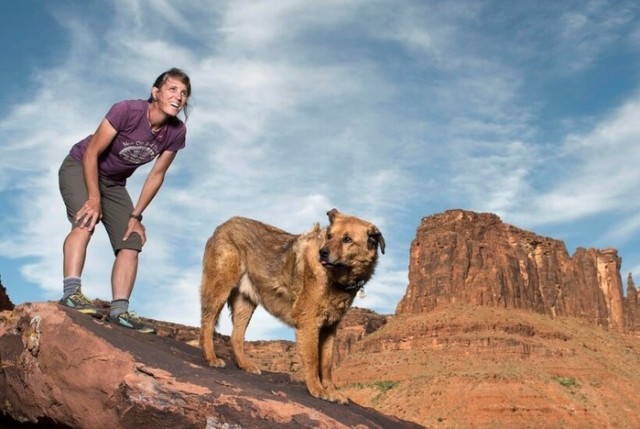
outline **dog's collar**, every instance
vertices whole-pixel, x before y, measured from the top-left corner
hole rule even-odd
[[[365,280],[357,280],[357,281],[351,284],[344,284],[338,283],[338,284],[343,290],[348,292],[355,291],[360,291],[364,286],[366,282]]]

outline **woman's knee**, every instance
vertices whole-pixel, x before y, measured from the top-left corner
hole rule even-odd
[[[121,249],[117,250],[116,255],[117,257],[129,259],[137,259],[140,252],[136,249],[122,248],[124,249]]]
[[[93,234],[93,231],[90,231],[86,228],[74,227],[67,236],[65,240],[67,242],[71,242],[80,244],[81,243],[88,244]]]

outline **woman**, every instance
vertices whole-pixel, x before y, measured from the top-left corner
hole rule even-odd
[[[159,75],[151,89],[149,100],[127,100],[114,104],[94,134],[75,144],[63,162],[59,172],[60,189],[72,227],[63,244],[64,264],[63,297],[59,303],[95,317],[102,317],[101,313],[81,291],[81,279],[87,247],[97,223],[102,222],[106,228],[115,256],[111,279],[113,296],[107,320],[122,326],[146,333],[155,332],[128,310],[129,302],[137,273],[138,255],[146,241],[145,227],[142,223],[143,213],[162,185],[166,173],[178,151],[185,146],[186,124],[176,116],[184,109],[186,122],[191,86],[189,76],[180,69],[173,68]],[[156,160],[146,179],[136,204],[134,205],[125,187],[127,179],[140,165]]]

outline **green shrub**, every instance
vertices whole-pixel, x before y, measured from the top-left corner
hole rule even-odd
[[[575,378],[573,377],[556,376],[554,379],[556,381],[561,385],[566,388],[571,388],[578,387],[578,384]]]

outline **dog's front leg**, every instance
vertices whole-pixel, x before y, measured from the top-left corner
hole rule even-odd
[[[319,347],[320,331],[319,325],[314,319],[306,323],[299,326],[296,330],[296,341],[299,355],[303,364],[304,376],[308,391],[312,396],[329,401],[342,403],[338,397],[324,387],[320,381],[320,349]]]
[[[315,397],[328,400],[325,396],[325,390],[320,382],[319,375],[319,351],[318,347],[319,341],[319,328],[313,319],[296,328],[296,342],[298,351],[303,367],[304,373],[304,377],[309,393]]]
[[[329,399],[333,402],[337,402],[341,404],[348,404],[349,402],[347,397],[337,391],[332,377],[333,359],[335,339],[337,331],[337,324],[332,326],[323,328],[320,332],[319,342],[320,360],[320,380],[327,393],[332,399]]]

